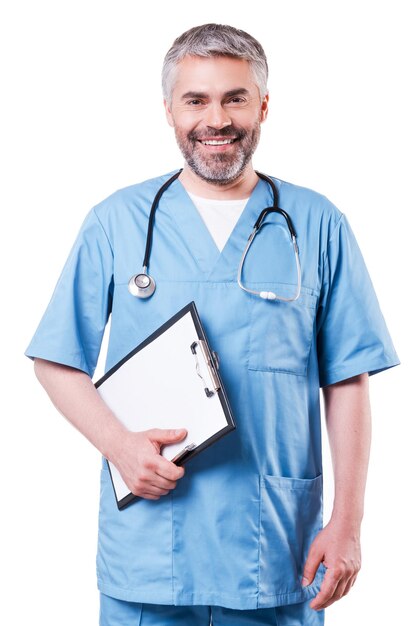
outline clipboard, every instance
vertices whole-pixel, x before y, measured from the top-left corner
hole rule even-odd
[[[179,443],[165,445],[161,451],[161,455],[181,466],[235,428],[235,422],[219,372],[219,359],[211,349],[193,300],[161,326],[105,374],[95,385],[100,395],[119,420],[132,432],[144,431],[153,428],[187,428],[187,437]],[[111,462],[107,461],[119,511],[139,498],[130,492],[117,469]]]

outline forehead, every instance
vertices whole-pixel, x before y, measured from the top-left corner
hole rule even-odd
[[[244,88],[251,92],[259,92],[256,84],[249,64],[246,60],[223,56],[215,57],[216,56],[206,57],[187,56],[177,64],[173,92],[173,98],[181,98],[184,93],[191,92],[198,92],[212,94],[221,94],[235,89]]]

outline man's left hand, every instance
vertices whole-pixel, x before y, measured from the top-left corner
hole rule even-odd
[[[360,528],[358,524],[351,524],[345,521],[331,521],[316,536],[310,548],[303,573],[302,585],[306,586],[312,583],[321,561],[327,569],[320,590],[310,604],[311,608],[317,610],[324,609],[348,593],[355,581],[361,566]]]

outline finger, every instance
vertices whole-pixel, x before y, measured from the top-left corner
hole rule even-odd
[[[320,606],[318,610],[321,610],[326,608],[330,606],[335,602],[339,600],[343,597],[345,589],[347,584],[347,580],[343,579],[345,580],[340,580],[335,589],[334,592],[330,598]]]
[[[170,490],[165,489],[161,489],[154,486],[155,485],[150,485],[148,489],[148,492],[153,494],[159,496],[159,497],[167,495],[170,493]]]
[[[176,481],[184,476],[185,471],[183,467],[178,466],[164,458],[160,454],[156,454],[144,459],[143,464],[144,469],[147,474],[147,479],[152,476],[158,476],[170,481]]]
[[[154,486],[160,488],[160,489],[171,490],[175,488],[177,484],[177,481],[168,479],[159,475],[160,474],[155,474],[155,477],[151,482]]]
[[[157,457],[156,461],[152,460],[147,462],[145,471],[142,473],[140,481],[138,483],[138,489],[143,491],[152,486],[153,490],[160,490],[162,496],[167,494],[169,490],[175,489],[178,477],[177,466],[169,462],[163,465],[164,469],[160,474],[159,472],[160,460],[165,461],[162,457]],[[175,475],[175,479],[167,477],[167,470]],[[173,465],[173,469],[169,467]],[[180,474],[183,475],[184,471]]]
[[[324,604],[332,597],[339,582],[340,578],[333,570],[327,568],[323,581],[321,585],[320,590],[310,604],[311,609],[319,610],[322,609]]]
[[[144,493],[139,497],[145,498],[143,499],[154,500],[159,500],[160,498],[160,496],[155,495],[148,492]]]
[[[344,596],[348,594],[354,584],[357,577],[357,574],[354,574],[354,575],[350,577],[345,588],[343,595]]]
[[[302,586],[306,586],[311,584],[314,579],[319,566],[322,561],[324,555],[322,550],[316,550],[313,544],[308,553],[307,559],[304,568],[302,580]]]
[[[160,488],[167,489],[174,489],[176,485],[176,481],[185,473],[177,471],[177,466],[171,467],[173,464],[157,455],[156,456],[146,461],[144,465],[146,473],[143,474],[144,483],[149,483]]]
[[[166,486],[167,485],[161,483],[162,479],[152,472],[148,471],[141,474],[141,476],[135,481],[131,484],[128,485],[134,495],[141,497],[146,493],[157,496],[166,495],[169,491]]]
[[[179,429],[159,429],[155,428],[148,431],[148,435],[151,440],[160,444],[164,444],[173,443],[183,440],[187,434],[187,430],[183,428]]]
[[[161,497],[163,495],[167,495],[170,491],[170,490],[162,488],[147,481],[147,483],[138,488],[133,491],[134,495],[141,497],[145,497],[145,494]]]
[[[336,601],[348,594],[355,581],[357,577],[357,573],[349,574],[340,580],[334,593],[332,597],[324,604],[319,609],[324,609],[328,607]]]
[[[154,473],[165,479],[172,481],[176,481],[183,477],[185,472],[184,467],[178,466],[161,456],[156,456],[153,460],[153,468]]]

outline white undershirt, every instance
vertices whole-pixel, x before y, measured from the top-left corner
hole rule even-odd
[[[188,193],[210,233],[220,251],[222,251],[238,220],[249,198],[234,200],[218,200],[203,198],[188,192]]]

